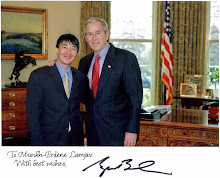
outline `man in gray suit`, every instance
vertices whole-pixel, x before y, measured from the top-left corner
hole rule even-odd
[[[83,98],[83,102],[85,103],[87,111],[87,124],[86,129],[88,146],[136,146],[137,137],[139,132],[139,124],[141,107],[143,92],[141,74],[136,56],[132,52],[117,48],[107,42],[109,36],[108,25],[103,19],[91,17],[85,24],[84,29],[85,39],[94,52],[82,58],[80,61],[78,69],[85,75],[85,90]],[[93,73],[98,70],[98,75]]]

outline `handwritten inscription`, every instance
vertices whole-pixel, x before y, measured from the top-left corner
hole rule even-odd
[[[131,170],[138,170],[146,172],[156,173],[161,174],[172,175],[172,173],[168,173],[159,171],[156,171],[145,169],[155,164],[155,161],[151,160],[142,162],[137,166],[139,167],[133,168],[132,169],[131,161],[132,163],[132,159],[128,159],[121,161],[122,162],[118,165],[114,167],[110,167],[110,166],[105,167],[101,164],[104,163],[107,159],[111,158],[108,156],[96,162],[82,170],[83,171],[85,171],[90,168],[97,164],[99,165],[99,167],[102,171],[99,176],[102,177],[104,175],[105,171],[107,171],[119,169],[123,166],[127,166],[123,169],[124,171]]]
[[[93,154],[85,153],[77,153],[74,151],[72,151],[70,157],[68,158],[78,158],[82,157],[83,159],[83,160],[88,157],[92,157]]]
[[[67,157],[67,154],[65,153],[58,153],[56,150],[55,152],[47,151],[43,153],[39,151],[37,151],[33,153],[31,153],[27,151],[10,151],[6,154],[11,158],[19,157],[28,158],[26,157],[30,158],[33,157],[44,158],[48,158],[55,157],[53,158],[62,157]]]
[[[7,152],[7,156],[12,159],[14,159],[14,165],[19,166],[24,166],[28,167],[29,166],[36,167],[51,166],[49,167],[55,166],[62,167],[66,167],[66,163],[65,161],[61,161],[58,159],[62,159],[64,158],[65,160],[70,159],[79,159],[86,160],[84,159],[94,156],[92,155],[94,154],[85,152],[86,153],[79,153],[75,151],[72,151],[68,153],[61,153],[57,151],[51,152],[53,151],[44,151],[46,152],[38,151],[33,152],[25,151],[19,151],[15,150],[17,151],[9,151]]]
[[[37,151],[33,153],[31,153],[27,151],[10,151],[6,154],[11,158],[30,158],[34,157],[41,158],[68,158],[66,157],[73,158],[83,158],[83,160],[88,157],[92,157],[93,154],[91,153],[78,153],[74,151],[70,152],[69,156],[68,157],[67,153],[60,153],[56,151],[55,152],[49,151],[44,152],[38,151]]]
[[[7,154],[8,157],[13,160],[14,165],[19,167],[67,167],[67,163],[65,162],[68,160],[76,159],[87,160],[85,159],[90,158],[94,155],[91,153],[83,152],[69,151],[68,153],[64,152],[52,151],[33,151],[35,152],[27,151],[20,151],[17,150],[13,151],[8,151]],[[110,166],[108,162],[110,157],[111,156],[108,156],[98,161],[83,169],[79,168],[81,169],[79,170],[86,171],[90,168],[97,166],[99,167],[98,172],[100,172],[99,177],[102,177],[105,173],[110,171],[119,170],[119,169],[124,171],[133,170],[151,173],[161,174],[168,175],[172,175],[172,173],[164,172],[156,170],[156,171],[151,169],[150,167],[155,164],[155,161],[151,160],[141,162],[135,166],[134,165],[133,159],[125,159],[119,162],[120,163],[113,166]]]
[[[60,162],[57,160],[53,161],[49,161],[47,162],[44,160],[38,161],[40,160],[15,160],[14,163],[17,166],[33,166],[37,167],[36,166],[40,167],[45,166],[61,166],[66,167],[66,163],[64,162]]]

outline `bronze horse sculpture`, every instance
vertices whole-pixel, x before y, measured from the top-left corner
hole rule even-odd
[[[8,79],[12,80],[13,78],[13,74],[15,77],[16,84],[22,84],[22,82],[18,79],[20,75],[20,71],[24,68],[30,63],[34,66],[36,66],[36,62],[35,58],[33,58],[30,56],[24,56],[24,51],[20,51],[19,53],[15,54],[15,68],[14,66],[13,71],[10,78]]]

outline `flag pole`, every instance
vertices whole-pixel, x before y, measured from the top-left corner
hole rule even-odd
[[[164,88],[163,86],[164,90],[164,105],[166,105],[166,86],[167,85],[163,84]]]

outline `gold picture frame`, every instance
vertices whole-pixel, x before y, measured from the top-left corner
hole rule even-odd
[[[184,82],[187,83],[193,84],[197,84],[197,93],[198,95],[202,95],[202,80],[203,76],[201,75],[187,75],[189,74],[185,75],[185,79]]]
[[[24,55],[30,56],[36,59],[42,59],[46,60],[48,57],[48,46],[47,48],[48,43],[47,14],[47,9],[31,8],[25,7],[5,6],[1,6],[1,40],[2,38],[1,47],[1,59],[5,60],[10,59],[15,59],[15,53],[22,51],[24,51]]]
[[[197,84],[182,83],[180,85],[180,96],[183,97],[189,97],[189,98],[193,97],[197,97]]]
[[[214,97],[213,93],[213,89],[206,89],[206,96],[208,96],[212,98]]]

